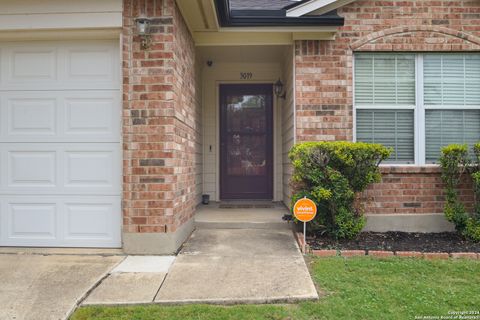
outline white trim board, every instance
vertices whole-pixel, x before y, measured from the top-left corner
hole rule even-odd
[[[228,29],[221,29],[217,32],[194,32],[193,35],[196,46],[213,46],[266,45],[292,45],[297,40],[334,40],[336,31],[329,29],[331,31],[324,31],[324,29],[318,29],[313,32],[311,31],[305,32],[309,29],[298,29],[293,32],[282,29],[276,32],[274,28],[270,31],[266,31],[262,28],[257,28],[256,31],[249,31],[250,29],[241,28],[235,31]]]
[[[313,0],[300,4],[292,8],[287,10],[286,17],[298,17],[306,15],[321,15],[355,1],[356,0]]]
[[[45,30],[74,29],[101,29],[122,28],[122,21],[123,5],[122,0],[84,0],[80,1],[74,0],[44,0],[40,1],[30,0],[2,0],[0,3],[0,31],[18,31],[22,30],[26,31]]]
[[[122,26],[122,13],[116,12],[96,13],[73,13],[51,14],[32,14],[10,15],[1,15],[0,26],[0,30],[5,31],[28,30],[45,30],[68,29],[121,28]]]

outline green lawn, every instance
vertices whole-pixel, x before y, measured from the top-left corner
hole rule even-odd
[[[248,305],[225,307],[219,306],[197,305],[170,307],[156,305],[132,307],[91,307],[81,308],[72,316],[73,320],[96,319],[128,320],[163,319],[176,320],[193,319],[197,320],[206,319],[210,320],[221,319],[266,319],[270,320],[291,319],[413,319],[417,316],[447,316],[449,311],[480,311],[480,261],[462,260],[442,260],[434,261],[406,258],[343,258],[330,258],[314,259],[309,263],[315,281],[323,296],[316,302],[308,302],[290,305]]]

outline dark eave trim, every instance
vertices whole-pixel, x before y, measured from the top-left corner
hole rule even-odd
[[[330,14],[318,16],[286,17],[286,9],[276,10],[230,10],[229,4],[229,0],[215,0],[219,23],[223,27],[244,27],[267,26],[271,27],[282,26],[344,26],[344,18],[335,14]]]
[[[285,13],[281,10],[231,10],[230,13],[231,18],[242,17],[284,17]]]
[[[283,9],[288,10],[296,7],[307,2],[312,1],[310,0],[303,0],[296,3],[293,3],[283,8]]]

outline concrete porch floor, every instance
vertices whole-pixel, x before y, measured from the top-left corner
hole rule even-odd
[[[197,229],[290,229],[292,225],[282,220],[282,216],[289,213],[288,209],[281,203],[260,201],[250,201],[246,202],[240,201],[225,201],[223,202],[213,202],[207,205],[198,205],[195,217],[195,224]]]

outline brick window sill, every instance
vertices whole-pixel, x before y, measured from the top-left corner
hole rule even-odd
[[[441,173],[441,169],[440,166],[436,165],[417,166],[413,165],[406,165],[402,166],[396,165],[381,165],[380,167],[380,171],[382,174],[403,173]]]

